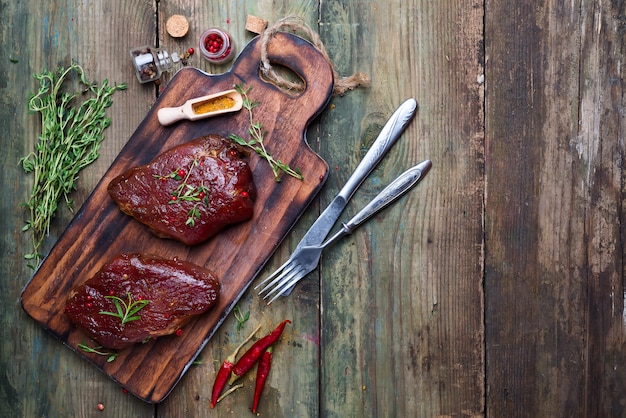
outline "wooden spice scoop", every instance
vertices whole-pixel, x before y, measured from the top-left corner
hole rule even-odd
[[[242,107],[243,103],[243,99],[241,94],[235,90],[227,90],[220,92],[188,100],[182,106],[176,107],[167,107],[159,109],[157,115],[159,123],[164,126],[170,125],[180,120],[196,120],[231,112],[239,111]]]

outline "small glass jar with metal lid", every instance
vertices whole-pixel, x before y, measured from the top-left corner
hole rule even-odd
[[[167,50],[146,46],[142,46],[144,47],[135,48],[130,51],[131,58],[135,69],[136,75],[140,83],[146,83],[159,79],[163,73],[171,69],[173,65],[173,60]]]

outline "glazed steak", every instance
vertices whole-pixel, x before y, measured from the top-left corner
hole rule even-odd
[[[137,254],[120,254],[103,267],[96,275],[78,288],[72,290],[65,307],[65,313],[76,326],[83,329],[102,346],[114,349],[121,349],[138,342],[174,333],[194,316],[202,314],[211,308],[218,299],[220,286],[218,281],[208,270],[188,262],[164,259],[156,256]],[[130,315],[123,321],[124,313],[142,305],[138,311]]]
[[[228,225],[245,221],[252,217],[256,191],[251,171],[245,159],[248,155],[243,148],[229,140],[217,135],[209,135],[176,147],[159,155],[149,164],[131,169],[112,180],[108,186],[109,195],[116,201],[121,210],[149,227],[151,231],[159,237],[176,239],[188,245],[198,244],[208,239]]]

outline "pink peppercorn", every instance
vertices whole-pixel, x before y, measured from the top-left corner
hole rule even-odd
[[[206,59],[215,64],[226,63],[234,57],[234,50],[231,38],[229,34],[221,29],[213,28],[207,30],[201,35],[199,45],[201,53]]]

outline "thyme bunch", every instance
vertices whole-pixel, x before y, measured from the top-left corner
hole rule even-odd
[[[39,90],[28,100],[28,108],[31,112],[41,114],[41,132],[35,144],[35,151],[20,159],[19,163],[26,173],[34,173],[34,179],[30,197],[24,205],[30,210],[30,216],[22,231],[32,231],[33,251],[24,257],[29,260],[35,260],[38,265],[41,258],[39,250],[45,238],[49,233],[51,221],[57,210],[59,202],[64,198],[68,208],[72,209],[73,201],[69,196],[70,192],[75,189],[79,171],[97,159],[100,145],[104,137],[103,132],[110,124],[110,119],[105,115],[105,110],[112,105],[112,96],[115,91],[127,89],[125,84],[109,86],[106,79],[100,85],[88,81],[82,67],[73,63],[67,68],[59,68],[55,71],[45,71],[33,76],[39,83]],[[75,78],[79,83],[77,91],[68,91],[64,87],[67,81]],[[78,104],[78,97],[84,94],[90,96]]]
[[[303,176],[298,168],[293,169],[279,160],[273,158],[266,148],[264,142],[265,132],[261,123],[254,121],[253,114],[253,109],[257,107],[259,103],[250,99],[247,93],[252,89],[239,84],[234,87],[243,97],[243,107],[248,111],[250,126],[248,133],[251,138],[247,140],[234,134],[230,134],[230,139],[238,144],[249,148],[253,150],[261,157],[267,160],[272,170],[276,182],[281,182],[281,171],[286,173],[300,180],[303,180]]]

